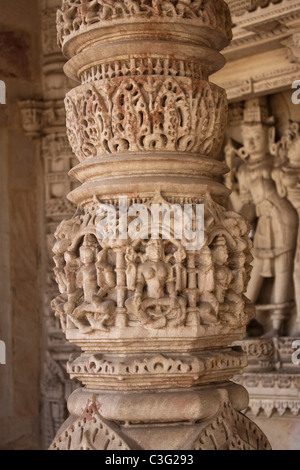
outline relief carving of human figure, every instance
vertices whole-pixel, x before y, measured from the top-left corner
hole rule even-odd
[[[287,199],[280,197],[277,191],[272,175],[274,164],[273,158],[269,151],[270,145],[270,137],[274,131],[267,113],[267,104],[263,99],[251,100],[246,103],[242,133],[244,147],[240,153],[244,161],[237,173],[240,195],[243,206],[241,213],[252,222],[257,221],[254,242],[253,256],[254,254],[253,269],[246,296],[255,304],[259,301],[265,278],[273,278],[273,285],[271,297],[268,303],[272,305],[272,326],[266,335],[271,336],[280,334],[288,316],[289,303],[293,300],[292,283],[293,264],[296,241],[298,222],[297,214]]]
[[[167,325],[176,327],[183,324],[186,316],[186,299],[178,294],[176,290],[176,282],[174,278],[172,265],[164,260],[164,248],[162,240],[150,240],[147,244],[143,261],[137,267],[136,275],[135,294],[126,301],[126,306],[129,312],[141,321],[146,326],[157,329],[166,327]]]
[[[215,273],[215,294],[219,304],[223,304],[225,300],[225,295],[234,276],[228,266],[228,261],[229,255],[227,247],[225,238],[222,236],[218,236],[214,241],[211,247],[212,253],[212,257],[214,265]]]
[[[219,304],[216,296],[214,292],[215,290],[215,273],[213,261],[212,252],[208,246],[204,246],[197,256],[197,286],[199,298],[198,301],[198,307],[200,323],[209,325],[219,323]]]
[[[99,330],[108,331],[107,323],[110,319],[115,309],[115,302],[111,299],[103,299],[110,289],[115,286],[115,279],[113,270],[103,258],[103,253],[96,255],[95,247],[91,245],[86,237],[80,249],[79,248],[81,265],[76,278],[77,286],[83,290],[83,302],[75,309],[71,315],[72,322],[84,333],[89,333],[95,330]]]
[[[66,265],[64,269],[65,276],[66,282],[66,289],[68,297],[68,301],[65,303],[64,308],[66,315],[70,315],[76,307],[78,301],[82,295],[82,289],[77,286],[77,274],[80,267],[80,262],[78,258],[76,253],[72,251],[65,251],[64,257]]]
[[[74,261],[73,256],[69,250],[72,238],[78,232],[80,225],[79,219],[73,219],[71,220],[63,220],[56,230],[55,234],[56,242],[53,248],[54,258],[53,258],[55,265],[54,272],[57,284],[58,284],[60,295],[53,300],[51,304],[52,308],[55,312],[55,316],[60,319],[62,329],[65,333],[67,322],[67,317],[70,305],[74,306],[72,294],[76,291],[75,287],[70,278],[70,271],[71,267],[67,268],[65,262],[70,260],[71,265]]]
[[[300,221],[300,124],[293,122],[279,143],[278,150],[279,163],[272,173],[273,178],[276,183],[277,189],[280,196],[289,200],[298,213],[298,221]],[[298,236],[296,253],[294,261],[294,274],[293,272],[295,296],[297,312],[296,319],[296,326],[293,332],[294,336],[299,336],[300,332],[300,253],[300,225],[298,228]]]

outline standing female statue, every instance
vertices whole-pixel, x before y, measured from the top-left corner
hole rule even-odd
[[[298,222],[300,215],[300,125],[297,123],[291,123],[291,125],[276,147],[276,155],[279,161],[277,166],[274,170],[272,174],[274,181],[276,182],[277,190],[280,196],[289,200],[298,213]],[[298,227],[298,237],[296,254],[294,260],[294,272],[293,276],[294,280],[295,296],[297,311],[296,324],[297,322],[296,330],[292,333],[298,336],[300,332],[300,291],[299,287],[300,273],[300,231]]]
[[[273,157],[270,153],[270,139],[274,133],[273,123],[268,116],[266,101],[262,99],[247,101],[244,116],[244,121],[242,129],[244,148],[239,152],[244,162],[237,172],[240,194],[243,205],[241,212],[252,222],[257,218],[257,224],[255,233],[253,254],[255,258],[253,264],[253,271],[246,295],[254,304],[258,302],[265,278],[273,278],[273,285],[270,302],[272,306],[272,329],[268,335],[280,334],[284,322],[287,318],[287,310],[293,298],[293,263],[297,236],[298,220],[297,214],[287,199],[280,197],[277,191],[276,185],[272,177],[272,173],[274,165]]]

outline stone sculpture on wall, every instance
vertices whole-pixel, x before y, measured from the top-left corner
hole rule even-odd
[[[294,295],[293,288],[293,266],[298,226],[298,215],[286,197],[279,193],[273,177],[274,169],[277,163],[272,153],[275,145],[275,133],[274,120],[269,117],[266,98],[257,98],[246,102],[242,127],[243,146],[237,153],[242,161],[236,173],[238,184],[238,194],[240,202],[240,212],[245,215],[250,222],[254,223],[254,246],[252,252],[254,259],[252,272],[246,295],[250,300],[265,312],[271,312],[271,326],[266,333],[270,337],[286,332],[286,325],[291,313]],[[272,287],[266,287],[265,279],[272,279]],[[257,325],[252,323],[253,331],[257,329]]]
[[[252,251],[254,258],[254,266],[260,266],[260,278],[252,277],[247,293],[256,292],[255,300],[257,319],[262,323],[252,322],[248,328],[248,336],[238,343],[248,355],[248,365],[243,376],[235,376],[234,381],[246,387],[250,397],[246,415],[256,417],[259,424],[262,417],[272,418],[278,427],[290,416],[297,417],[300,411],[299,378],[299,366],[292,361],[295,353],[293,348],[294,342],[299,340],[299,281],[297,232],[299,237],[299,216],[297,198],[299,181],[298,177],[299,157],[299,123],[280,120],[284,124],[283,132],[278,125],[275,133],[275,121],[270,119],[267,105],[272,103],[272,97],[266,97],[232,105],[230,110],[231,124],[228,129],[228,141],[225,149],[226,161],[231,170],[226,177],[226,185],[232,189],[231,204],[235,209],[246,214],[248,219],[253,221],[251,237],[255,242]],[[287,294],[281,305],[275,304],[272,295],[276,281],[275,264],[283,265],[277,281],[283,276],[285,291],[278,289],[277,293]],[[249,154],[255,154],[259,157],[257,162],[252,162]],[[272,277],[262,278],[268,271]],[[264,150],[259,154],[256,150],[260,148]],[[266,213],[260,210],[262,203]],[[289,286],[284,282],[289,279]],[[265,231],[261,232],[259,225]],[[271,321],[265,320],[271,317]]]
[[[298,235],[296,252],[293,265],[293,276],[297,315],[296,324],[297,322],[297,330],[294,334],[300,334],[300,292],[299,288],[300,272],[300,232],[299,228],[300,212],[299,195],[300,181],[299,177],[300,163],[300,125],[296,122],[291,122],[283,137],[274,147],[274,152],[276,160],[276,166],[272,174],[273,178],[276,183],[278,194],[283,198],[287,198],[296,210],[298,215]]]

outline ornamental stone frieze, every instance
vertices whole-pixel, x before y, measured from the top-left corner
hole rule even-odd
[[[258,417],[264,416],[268,418],[276,416],[283,417],[290,414],[294,417],[298,417],[300,410],[300,387],[299,364],[293,364],[292,358],[297,355],[294,346],[295,338],[289,337],[279,337],[281,338],[260,339],[252,338],[239,343],[247,354],[248,358],[248,366],[243,376],[235,377],[235,382],[245,387],[249,394],[250,398],[247,410],[247,415]]]
[[[249,13],[261,8],[265,8],[273,4],[277,4],[282,2],[282,0],[229,0],[228,3],[230,6],[230,10],[233,17],[236,16],[238,17],[243,15],[247,13],[248,12]]]
[[[226,53],[232,53],[240,48],[250,48],[253,43],[257,44],[264,40],[269,48],[273,39],[277,36],[281,37],[287,34],[290,30],[296,26],[299,19],[300,9],[298,0],[259,1],[243,2],[237,2],[234,0],[228,2],[232,14],[233,26],[233,40],[230,46],[227,48]],[[270,27],[272,23],[273,28]]]
[[[300,69],[297,47],[297,38],[299,33],[300,15],[300,5],[298,0],[264,1],[241,1],[229,0],[228,4],[232,13],[233,31],[233,40],[223,53],[228,61],[226,68],[218,72],[214,77],[214,82],[225,88],[230,102],[245,100],[260,95],[275,93],[290,89],[293,82],[299,79]]]
[[[208,77],[225,64],[219,52],[231,39],[231,22],[228,8],[223,1],[155,1],[65,0],[57,14],[58,38],[68,62],[65,67],[66,74],[81,84],[66,94],[67,135],[79,162],[69,173],[82,184],[70,193],[69,200],[79,206],[73,218],[64,220],[56,230],[54,251],[55,273],[60,292],[52,304],[68,340],[81,348],[82,353],[70,356],[67,369],[72,378],[78,379],[85,386],[72,394],[68,401],[70,417],[56,436],[51,449],[113,450],[118,449],[270,449],[269,443],[257,426],[240,413],[248,404],[247,391],[230,381],[246,367],[246,357],[239,347],[230,347],[233,341],[241,340],[255,311],[245,295],[251,269],[249,226],[241,216],[224,208],[229,192],[220,182],[227,169],[219,156],[226,125],[227,107],[225,91],[208,81]],[[204,207],[203,241],[200,246],[191,244],[192,236],[179,237],[175,224],[170,223],[169,235],[160,219],[155,227],[155,237],[149,229],[135,237],[124,228],[123,209],[142,205],[148,221],[154,204],[174,213],[189,205],[194,223],[200,206]],[[103,206],[115,213],[115,234],[111,237],[109,220],[103,216]]]

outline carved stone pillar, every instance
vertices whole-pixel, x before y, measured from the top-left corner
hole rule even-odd
[[[58,34],[64,53],[69,59],[65,69],[68,76],[81,81],[80,85],[68,93],[66,99],[68,138],[80,162],[69,174],[83,184],[68,196],[79,207],[73,219],[63,221],[56,232],[55,271],[61,293],[54,303],[68,340],[82,348],[82,355],[72,355],[68,364],[69,374],[83,383],[84,387],[70,395],[68,406],[71,415],[54,440],[51,449],[89,449],[112,450],[146,449],[191,450],[214,449],[269,449],[269,443],[258,427],[239,412],[247,407],[248,395],[244,389],[229,380],[246,366],[246,356],[240,349],[228,346],[243,337],[247,322],[253,317],[253,309],[244,295],[249,278],[251,257],[248,226],[242,217],[224,208],[229,191],[219,182],[228,168],[218,158],[226,125],[227,105],[225,91],[208,81],[208,76],[225,65],[220,50],[229,43],[231,35],[229,10],[223,0],[189,1],[185,2],[144,0],[101,1],[65,0],[58,14]],[[126,195],[128,205],[143,204],[149,212],[153,203],[173,210],[191,204],[194,220],[198,204],[205,204],[204,246],[192,250],[186,238],[177,239],[173,228],[169,238],[164,236],[162,223],[157,224],[158,239],[125,238],[120,213]],[[99,237],[98,226],[104,221],[98,210],[101,203],[118,210],[116,237],[112,239]]]

